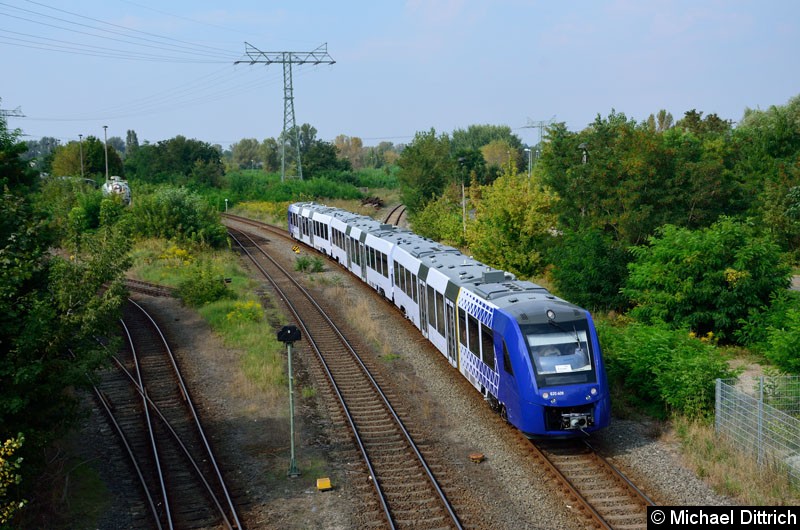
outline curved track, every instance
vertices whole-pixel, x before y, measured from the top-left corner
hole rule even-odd
[[[241,528],[238,515],[168,344],[155,322],[143,308],[131,300],[123,310],[122,326],[127,342],[119,357],[113,357],[117,368],[106,371],[94,389],[128,453],[150,507],[154,526],[158,528],[207,528],[212,527]]]
[[[428,464],[384,392],[353,347],[307,291],[248,235],[231,229],[229,233],[258,268],[269,280],[293,314],[303,333],[303,342],[310,345],[323,367],[333,391],[337,397],[361,454],[385,519],[390,528],[462,528],[460,521]]]
[[[399,225],[402,217],[405,213],[406,209],[402,203],[396,206],[388,213],[383,222],[384,224],[388,224]]]
[[[655,504],[645,495],[619,470],[607,461],[585,441],[569,441],[565,440],[532,442],[517,432],[522,447],[531,454],[532,458],[546,467],[562,494],[585,519],[587,527],[622,529],[647,528],[646,507]],[[225,214],[231,220],[263,230],[297,244],[286,231],[277,227],[242,217]]]

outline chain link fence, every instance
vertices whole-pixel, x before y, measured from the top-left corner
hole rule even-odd
[[[791,482],[800,488],[800,376],[762,376],[754,380],[753,388],[745,388],[735,380],[716,379],[716,412],[715,425],[717,434],[728,438],[737,448],[754,456],[760,466],[769,466],[786,471]]]

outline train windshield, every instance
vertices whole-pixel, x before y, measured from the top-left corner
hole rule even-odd
[[[522,330],[525,335],[532,364],[536,373],[537,384],[540,388],[561,385],[579,384],[596,382],[596,375],[586,331],[585,329],[557,330],[548,325],[523,326]]]

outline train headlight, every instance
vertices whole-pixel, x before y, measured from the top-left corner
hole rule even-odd
[[[592,387],[590,391],[590,394],[593,396],[597,394],[597,389],[594,387]]]
[[[549,398],[549,394],[548,392],[544,392],[542,395],[542,398],[546,400]]]

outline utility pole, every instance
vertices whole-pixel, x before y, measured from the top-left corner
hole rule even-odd
[[[541,145],[543,138],[543,129],[552,124],[557,116],[553,115],[549,120],[532,121],[529,117],[527,120],[527,124],[521,128],[539,128],[538,139],[538,143],[536,144],[537,160],[539,155],[541,151]]]
[[[297,164],[297,175],[302,181],[302,170],[300,152],[299,132],[296,127],[292,80],[292,64],[336,64],[328,53],[326,42],[311,52],[293,52],[289,51],[275,52],[263,52],[245,41],[245,53],[250,60],[235,61],[234,64],[245,63],[252,64],[266,64],[279,63],[283,65],[284,87],[284,118],[281,147],[281,180],[285,181],[286,163],[285,150],[289,131],[293,131],[295,137]]]
[[[84,178],[84,164],[83,160],[82,141],[82,134],[79,134],[79,140],[80,160],[81,174],[81,178]]]
[[[105,163],[105,176],[107,182],[109,179],[108,161],[107,140],[107,130],[108,126],[107,125],[103,125],[104,133],[104,141]]]

